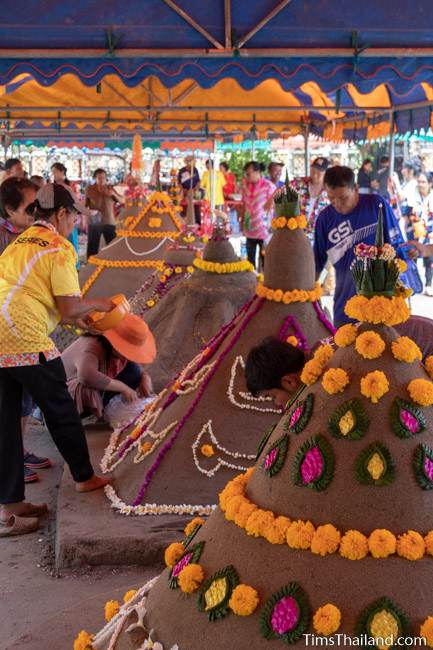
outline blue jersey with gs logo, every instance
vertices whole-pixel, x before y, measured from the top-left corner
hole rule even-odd
[[[332,205],[327,206],[319,215],[315,226],[314,247],[316,273],[320,274],[328,259],[335,268],[336,272],[336,288],[334,298],[334,323],[336,327],[351,321],[344,313],[344,306],[348,299],[356,293],[350,267],[354,257],[353,248],[359,243],[374,244],[379,207],[382,202],[384,221],[384,236],[385,242],[390,243],[397,248],[403,240],[398,223],[390,206],[387,201],[377,194],[360,194],[358,203],[353,211],[345,215],[338,213]]]

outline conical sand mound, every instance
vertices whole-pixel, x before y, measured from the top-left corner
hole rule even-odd
[[[296,335],[309,347],[330,334],[317,315],[318,306],[310,302],[285,304],[256,296],[207,344],[204,349],[158,397],[149,410],[125,432],[115,434],[103,460],[104,470],[115,470],[114,487],[107,491],[115,507],[124,512],[140,514],[159,513],[187,514],[209,512],[217,500],[217,495],[229,478],[242,469],[253,466],[257,441],[261,433],[277,419],[279,412],[269,400],[252,397],[246,390],[243,368],[244,361],[250,349],[268,335]],[[311,248],[303,232],[284,229],[276,232],[269,246],[266,260],[265,285],[269,287],[258,292],[272,291],[271,286],[282,291],[296,290],[296,300],[307,296],[307,291],[314,295],[314,271]],[[164,302],[169,302],[176,293],[174,289]],[[199,270],[184,285],[197,279]],[[286,259],[292,260],[287,266]]]
[[[414,343],[383,324],[363,324],[358,330],[352,325],[341,328],[334,339],[339,347],[333,355],[328,345],[320,349],[302,374],[307,385],[260,449],[255,470],[227,484],[220,496],[220,506],[187,546],[187,555],[179,562],[182,547],[167,549],[166,560],[174,566],[164,572],[146,599],[138,595],[145,628],[122,634],[109,648],[125,650],[148,641],[149,636],[163,648],[261,650],[267,647],[312,647],[321,643],[303,635],[333,635],[334,645],[385,648],[405,646],[400,637],[425,635],[429,647],[433,647],[433,594],[430,565],[433,552],[433,511],[431,504],[433,481],[433,383],[419,360],[419,351]],[[351,316],[357,311],[364,320],[388,323],[403,320],[404,306],[401,299],[370,295],[352,299]],[[115,622],[119,631],[137,623],[137,612],[123,610]],[[94,648],[107,648],[114,624],[95,638]],[[425,366],[433,376],[433,360],[430,356]],[[126,614],[123,629],[118,625]]]
[[[132,297],[148,276],[156,269],[162,270],[166,248],[179,237],[182,226],[181,221],[177,215],[179,209],[172,204],[168,196],[161,192],[155,192],[145,206],[139,209],[136,219],[132,221],[128,219],[128,227],[118,229],[116,238],[97,255],[90,258],[87,264],[80,273],[80,278],[83,294],[89,297],[96,296],[107,296],[119,293],[125,294],[128,298]]]
[[[224,273],[210,272],[196,267],[194,273],[180,282],[173,280],[176,284],[163,299],[142,315],[152,331],[157,343],[158,353],[156,360],[149,368],[156,390],[161,390],[201,349],[205,343],[224,325],[231,320],[238,311],[253,295],[256,285],[255,275],[249,270]],[[222,264],[235,264],[236,270],[240,263],[222,228],[215,228],[213,235],[205,247],[202,258],[220,270]],[[173,250],[171,259],[180,261],[188,254],[184,251]],[[175,265],[175,274],[182,267]],[[194,264],[201,264],[198,258]]]

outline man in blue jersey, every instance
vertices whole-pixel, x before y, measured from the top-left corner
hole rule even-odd
[[[321,211],[317,219],[314,240],[314,249],[317,277],[320,275],[328,259],[336,269],[336,288],[334,298],[334,323],[337,328],[351,320],[344,314],[344,306],[348,299],[355,294],[355,287],[350,269],[354,256],[353,250],[355,245],[361,242],[374,245],[377,220],[380,203],[383,207],[384,227],[384,241],[397,247],[403,240],[397,221],[391,208],[387,201],[377,194],[359,194],[355,181],[354,173],[350,168],[342,166],[333,166],[326,171],[324,182],[330,205]]]

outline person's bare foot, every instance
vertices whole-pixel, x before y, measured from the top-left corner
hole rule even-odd
[[[10,504],[5,504],[0,507],[0,520],[4,522],[8,520],[11,515],[14,515],[22,517],[38,517],[47,513],[48,509],[47,504],[34,504],[23,500],[22,502]]]
[[[75,488],[77,492],[82,493],[93,491],[105,487],[110,481],[110,479],[97,476],[98,475],[93,475],[89,480],[82,482],[75,482]]]

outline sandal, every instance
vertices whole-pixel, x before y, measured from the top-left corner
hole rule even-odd
[[[39,522],[37,518],[26,518],[12,515],[4,522],[0,522],[0,537],[8,537],[26,534],[34,532],[39,528]]]

